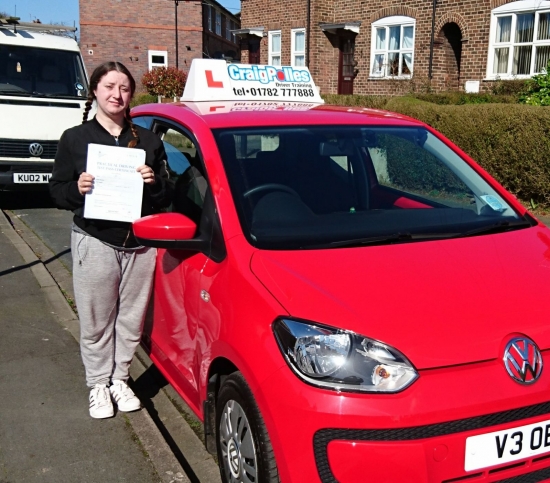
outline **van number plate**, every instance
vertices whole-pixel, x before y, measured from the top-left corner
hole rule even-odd
[[[541,422],[509,429],[470,437],[466,438],[465,470],[470,471],[510,462],[550,452],[550,419]]]
[[[28,184],[43,183],[47,183],[51,177],[51,173],[13,173],[13,182],[17,184]]]

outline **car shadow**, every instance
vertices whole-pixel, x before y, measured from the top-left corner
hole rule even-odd
[[[33,208],[54,208],[55,206],[47,190],[43,191],[18,191],[16,192],[0,191],[0,209],[4,210],[13,210]]]
[[[186,475],[192,483],[201,483],[199,479],[192,469],[191,466],[170,434],[159,415],[154,405],[153,399],[163,387],[167,386],[168,382],[155,366],[151,365],[134,381],[130,383],[131,387],[134,392],[142,402],[142,406],[146,409],[176,458],[184,470]]]

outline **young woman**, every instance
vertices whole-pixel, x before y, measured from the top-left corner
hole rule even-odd
[[[158,136],[131,123],[129,104],[136,87],[134,79],[125,66],[117,62],[106,62],[95,69],[90,79],[90,89],[82,124],[65,131],[60,140],[50,183],[50,193],[57,206],[74,212],[71,242],[73,262],[73,280],[81,334],[80,343],[87,383],[90,388],[90,415],[94,418],[106,418],[114,415],[113,400],[121,411],[132,411],[140,409],[140,402],[127,384],[130,363],[141,337],[144,319],[152,287],[156,249],[139,246],[133,235],[131,223],[89,219],[83,217],[85,197],[94,187],[94,173],[86,172],[87,148],[90,143],[143,149],[146,153],[145,164],[137,168],[143,180],[142,216],[155,213],[170,203],[172,189],[167,174],[164,147]],[[97,106],[97,114],[91,121],[86,118],[94,100]]]

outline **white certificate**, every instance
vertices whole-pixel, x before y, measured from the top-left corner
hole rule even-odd
[[[86,172],[94,176],[94,188],[85,195],[84,217],[88,218],[126,222],[132,222],[141,217],[143,186],[144,182],[140,173],[135,169],[145,163],[145,150],[119,147],[89,144],[88,149]]]

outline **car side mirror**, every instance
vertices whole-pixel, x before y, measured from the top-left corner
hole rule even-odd
[[[133,228],[134,234],[138,242],[143,245],[160,248],[171,248],[176,249],[181,248],[202,250],[203,242],[200,238],[194,239],[197,229],[196,223],[184,215],[177,213],[161,213],[144,217],[137,220],[133,223]]]

